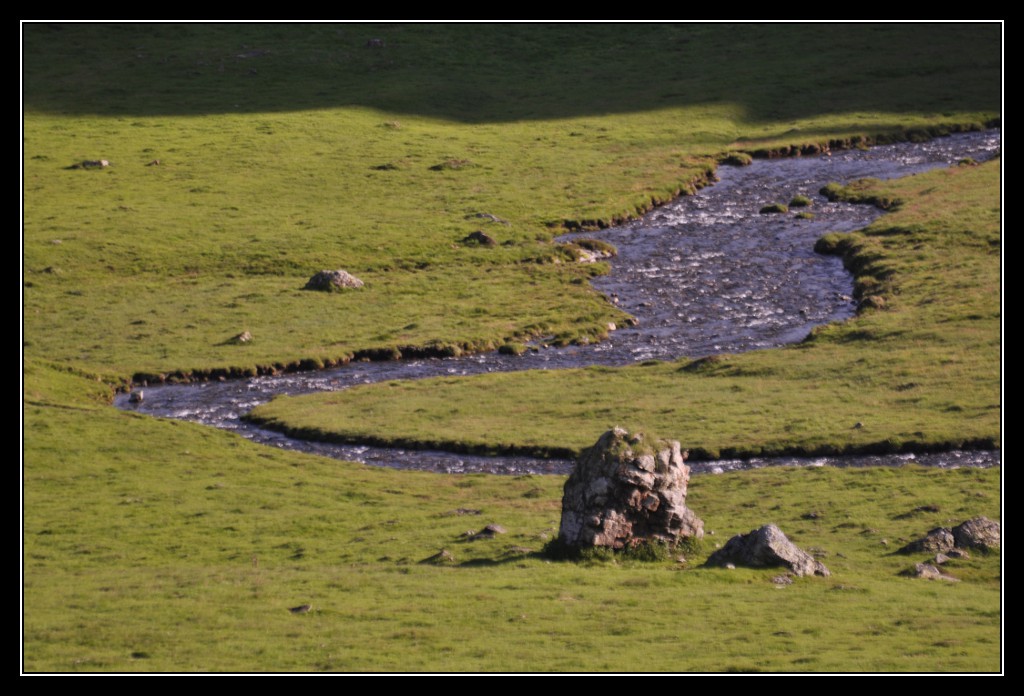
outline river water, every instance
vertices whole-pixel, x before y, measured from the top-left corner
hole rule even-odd
[[[565,474],[571,471],[572,462],[521,457],[493,457],[300,441],[241,420],[246,412],[280,394],[300,394],[384,381],[534,369],[561,369],[596,365],[625,365],[651,359],[668,360],[773,347],[802,340],[814,326],[853,317],[852,280],[838,258],[813,253],[814,242],[827,232],[859,230],[882,214],[876,207],[829,202],[817,192],[828,182],[848,182],[862,177],[891,178],[915,174],[969,157],[981,161],[994,157],[1001,145],[998,130],[954,135],[921,144],[903,144],[810,157],[756,161],[748,167],[720,167],[718,184],[654,210],[639,221],[594,233],[564,236],[563,242],[582,236],[609,241],[619,249],[610,274],[594,279],[594,286],[638,321],[636,326],[620,327],[600,344],[555,349],[538,346],[520,357],[491,353],[457,358],[355,363],[331,370],[197,384],[148,386],[141,403],[130,403],[128,395],[118,395],[115,406],[157,416],[189,420],[235,431],[257,442],[380,466],[454,473],[471,472]],[[811,458],[788,457],[689,463],[695,473],[777,466],[891,466],[913,461],[935,467],[990,466],[1000,463],[1000,451],[960,451],[930,454]],[[789,202],[796,194],[811,198],[814,220],[796,219],[794,209],[788,214],[759,214],[764,205]]]

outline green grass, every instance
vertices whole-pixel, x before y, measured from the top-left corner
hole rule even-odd
[[[999,517],[999,470],[768,470],[693,478],[688,501],[714,532],[687,563],[618,561],[550,562],[539,553],[557,531],[562,477],[449,476],[371,468],[258,446],[225,433],[182,422],[156,420],[106,408],[96,382],[30,361],[27,372],[24,568],[25,574],[24,655],[26,671],[377,671],[381,670],[654,671],[994,671],[1000,668],[1000,555],[975,554],[948,567],[962,582],[950,584],[907,579],[896,574],[921,558],[890,555],[891,551],[939,524],[947,526],[977,514]],[[699,567],[716,543],[767,522],[777,523],[797,544],[821,554],[833,577],[801,580],[781,589],[770,584],[776,570],[719,570]],[[494,521],[509,531],[489,541],[466,542],[465,533]],[[454,554],[454,563],[442,567],[420,563],[443,548]],[[310,614],[292,615],[288,608],[310,603]],[[900,517],[929,504],[939,511]],[[704,649],[693,650],[691,636],[699,636]]]
[[[604,227],[708,183],[717,162],[934,135],[993,122],[1000,112],[1001,25],[845,25],[840,33],[818,25],[119,25],[23,23],[24,663],[25,671],[422,670],[994,671],[1000,669],[999,556],[977,556],[952,568],[964,582],[938,585],[896,577],[911,559],[886,556],[888,550],[935,525],[999,511],[999,471],[767,471],[694,479],[690,502],[720,539],[773,520],[802,545],[822,548],[834,577],[774,588],[770,571],[719,571],[662,563],[550,563],[535,555],[557,527],[561,478],[447,476],[371,469],[257,446],[224,432],[112,410],[111,389],[134,376],[191,378],[324,365],[349,359],[521,346],[531,336],[591,341],[625,318],[586,283],[604,265],[572,263],[577,251],[551,241],[562,230]],[[434,383],[439,393],[470,397],[486,384],[518,427],[456,400],[439,405],[406,384],[400,396],[429,410],[403,421],[402,405],[384,401],[357,429],[410,438],[577,450],[614,422],[703,441],[708,453],[880,442],[934,443],[998,437],[998,240],[995,168],[965,166],[948,175],[885,187],[909,217],[831,248],[854,255],[862,293],[886,302],[849,325],[829,327],[801,347],[710,362]],[[315,271],[342,267],[367,282],[360,291],[328,294],[300,290]],[[465,532],[494,521],[510,530],[492,542],[463,542]],[[418,564],[443,547],[457,558],[450,568]],[[493,248],[459,242],[477,228],[497,239]],[[925,503],[943,512],[908,521],[894,517]],[[103,170],[66,170],[86,158],[113,162]],[[688,426],[727,414],[717,433]],[[795,393],[809,400],[790,416],[780,415]],[[346,399],[378,398],[382,388],[348,393]],[[295,616],[286,609],[305,603],[315,611]],[[810,506],[826,516],[803,520]]]

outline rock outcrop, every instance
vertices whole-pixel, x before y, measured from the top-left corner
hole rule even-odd
[[[559,539],[563,545],[575,548],[606,547],[616,549],[635,546],[644,542],[657,541],[673,544],[685,538],[703,538],[703,522],[685,505],[690,469],[685,464],[685,455],[677,441],[654,441],[639,434],[631,435],[624,429],[616,428],[603,433],[595,445],[582,452],[564,488]]]
[[[898,552],[906,554],[925,552],[952,555],[953,550],[974,548],[988,550],[999,548],[1001,540],[1001,525],[981,515],[970,519],[951,529],[942,527],[932,529],[925,536],[902,547]]]
[[[982,515],[968,520],[955,527],[951,531],[957,547],[962,549],[977,548],[989,550],[1001,547],[1001,526],[999,522],[992,521]]]
[[[923,537],[912,542],[901,548],[898,552],[907,554],[912,553],[948,553],[955,545],[954,537],[950,529],[939,527],[931,530]]]
[[[363,281],[357,278],[344,270],[323,270],[312,276],[305,286],[305,289],[331,292],[347,289],[361,288],[364,284]]]
[[[821,563],[792,543],[776,525],[766,525],[747,534],[743,534],[732,537],[724,546],[709,557],[705,565],[712,566],[725,566],[729,564],[758,568],[763,567],[786,567],[798,576],[814,575],[829,576],[831,572]]]

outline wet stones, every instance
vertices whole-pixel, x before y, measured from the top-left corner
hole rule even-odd
[[[770,567],[785,567],[798,576],[814,575],[827,576],[831,574],[829,570],[812,556],[792,543],[778,527],[770,524],[745,534],[734,536],[720,549],[711,555],[705,564],[709,566],[727,566],[731,564],[755,568]]]
[[[611,258],[617,255],[617,250],[615,246],[602,240],[586,238],[575,239],[572,243],[561,244],[561,248],[571,254],[578,263],[594,263],[601,260]],[[619,301],[613,297],[613,301]]]
[[[305,286],[305,289],[329,292],[335,292],[350,289],[360,288],[364,285],[363,281],[357,278],[344,270],[322,270],[311,277]]]
[[[703,538],[703,522],[685,504],[690,469],[685,464],[685,455],[677,441],[650,440],[639,434],[631,435],[624,429],[616,428],[604,433],[593,446],[583,451],[564,487],[559,540],[565,546],[578,549],[596,547],[619,549],[636,546],[645,542],[675,543],[685,538]]]

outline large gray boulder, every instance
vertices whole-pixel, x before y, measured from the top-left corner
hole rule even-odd
[[[674,544],[683,538],[703,538],[703,522],[685,505],[690,468],[685,465],[685,455],[677,441],[652,440],[641,435],[630,435],[625,429],[615,428],[604,433],[595,445],[583,451],[564,487],[559,538],[562,543],[572,548],[606,547],[616,549],[633,546],[646,541],[658,541]]]
[[[958,548],[977,548],[988,550],[999,548],[1001,544],[1001,524],[983,516],[979,516],[968,520],[950,530]]]
[[[740,566],[755,567],[786,567],[798,576],[814,575],[829,576],[831,572],[821,563],[792,543],[778,527],[770,524],[750,532],[732,537],[724,546],[709,557],[705,565],[712,566],[724,566],[730,563]]]

